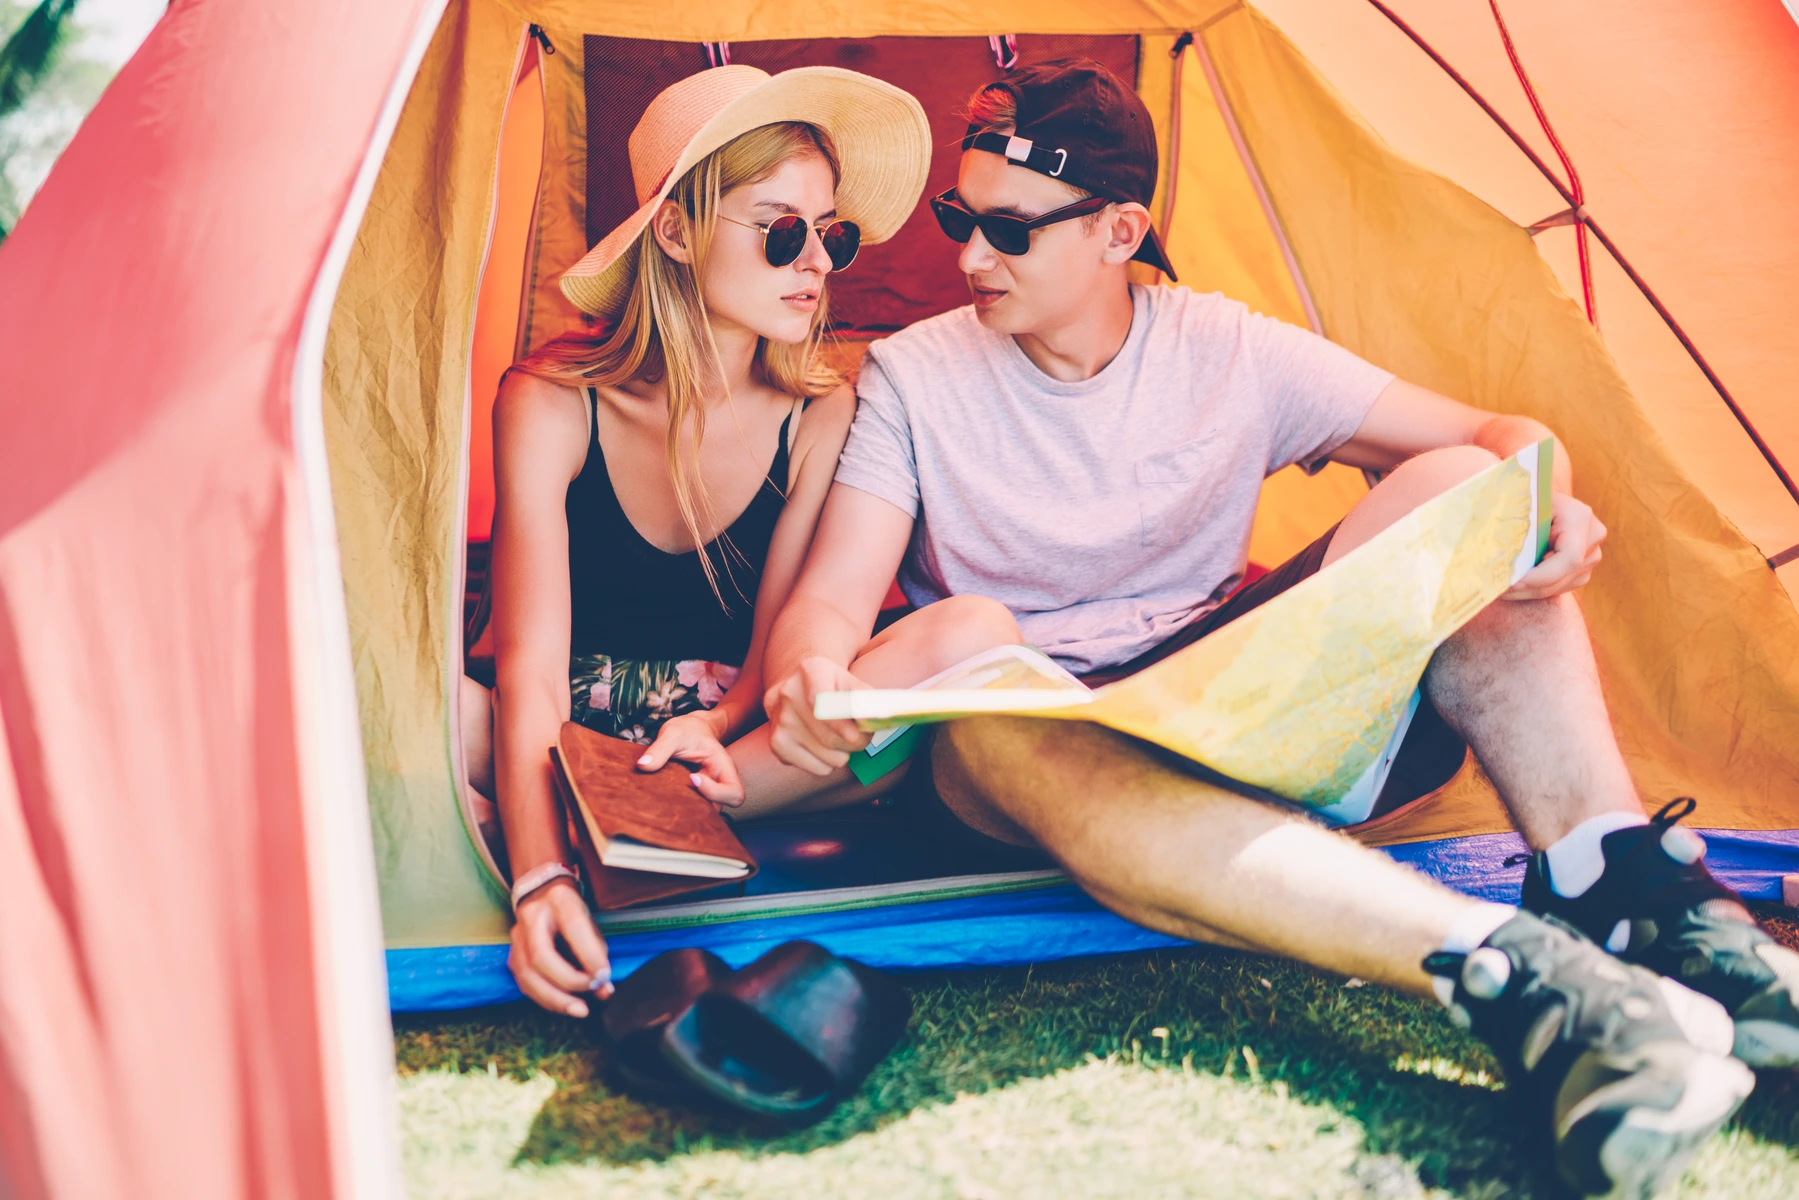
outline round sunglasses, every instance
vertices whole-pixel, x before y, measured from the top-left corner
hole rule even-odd
[[[1100,211],[1112,202],[1102,197],[1090,197],[1033,218],[1023,218],[1007,215],[975,212],[967,208],[951,188],[929,201],[942,231],[955,242],[967,243],[978,227],[995,251],[1008,256],[1022,256],[1030,250],[1032,230]]]
[[[784,267],[796,261],[803,251],[813,229],[799,216],[790,214],[781,216],[767,223],[744,222],[719,214],[720,220],[760,231],[763,235],[765,259],[772,267]],[[822,227],[816,227],[822,245],[830,259],[832,271],[842,271],[852,264],[858,253],[860,242],[860,229],[854,222],[834,221]]]

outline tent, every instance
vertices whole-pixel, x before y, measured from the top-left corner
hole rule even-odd
[[[464,667],[464,587],[485,521],[483,409],[502,364],[573,320],[553,285],[616,201],[607,162],[656,80],[722,60],[857,65],[917,89],[934,119],[1012,62],[1082,51],[1128,69],[1162,128],[1164,174],[1156,206],[1183,284],[1224,291],[1452,396],[1547,420],[1571,447],[1581,492],[1614,531],[1605,568],[1583,596],[1621,739],[1646,796],[1697,795],[1715,866],[1754,897],[1774,898],[1799,865],[1799,424],[1790,333],[1799,251],[1788,208],[1799,183],[1799,25],[1773,0],[1732,4],[1239,0],[781,6],[508,0],[226,5],[179,0],[116,80],[0,254],[0,988],[0,1182],[17,1195],[383,1195],[396,1187],[386,1007],[455,1006],[505,995],[503,890],[459,802],[454,682]],[[1006,961],[1158,945],[1051,876],[933,876],[868,851],[867,829],[837,818],[760,830],[760,892],[620,915],[609,929],[621,967],[675,940],[742,954],[769,940],[805,935],[889,966]],[[1490,788],[1470,764],[1438,798],[1357,834],[1465,890],[1500,895],[1517,885],[1497,864],[1514,845]],[[862,262],[844,297],[846,362],[872,337],[950,302],[941,246],[924,236]],[[1270,479],[1251,555],[1272,564],[1333,521],[1366,485],[1335,470]]]

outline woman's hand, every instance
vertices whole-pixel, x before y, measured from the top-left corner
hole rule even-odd
[[[508,964],[522,992],[545,1009],[580,1019],[589,1015],[587,995],[605,999],[612,994],[609,960],[604,942],[574,881],[561,877],[528,894],[517,906]],[[579,962],[571,962],[557,945],[559,937]]]
[[[707,799],[721,805],[736,807],[744,802],[745,792],[736,766],[721,740],[715,723],[707,712],[694,712],[672,718],[663,724],[656,739],[635,765],[646,773],[657,770],[672,759],[697,768],[689,776],[693,786]]]

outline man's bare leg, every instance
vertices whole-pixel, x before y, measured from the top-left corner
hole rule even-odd
[[[1051,852],[1082,887],[1107,907],[1144,926],[1191,939],[1259,949],[1417,992],[1432,990],[1420,962],[1443,945],[1459,921],[1478,920],[1483,906],[1331,831],[1256,800],[1203,783],[1157,760],[1129,738],[1090,724],[995,717],[956,721],[939,731],[934,756],[935,778],[945,803],[969,826],[1011,842],[1033,841]]]
[[[1440,648],[1425,676],[1425,691],[1446,722],[1469,743],[1532,849],[1545,849],[1588,818],[1614,812],[1643,816],[1643,807],[1615,739],[1581,612],[1571,595],[1493,604]]]
[[[1034,840],[1056,856],[1097,900],[1143,925],[1199,940],[1243,944],[1416,991],[1429,990],[1420,962],[1480,906],[1369,850],[1263,803],[1203,783],[1159,762],[1130,740],[1086,725],[986,720],[958,722],[940,737],[935,776],[947,805],[973,827],[1013,843]],[[1596,812],[1641,809],[1613,739],[1578,609],[1569,601],[1501,601],[1490,607],[1440,651],[1426,684],[1447,721],[1469,740],[1534,844],[1543,846]],[[1465,447],[1422,454],[1391,473],[1341,522],[1324,562],[1335,561],[1426,501],[1496,462],[1484,449]]]
[[[1614,811],[1642,816],[1642,806],[1614,737],[1583,617],[1571,595],[1547,599],[1494,602],[1443,645],[1425,675],[1425,691],[1446,722],[1469,743],[1531,847],[1542,850],[1587,819]],[[1342,521],[1323,562],[1328,565],[1434,496],[1491,465],[1496,458],[1479,448],[1460,447],[1419,456],[1394,471]]]

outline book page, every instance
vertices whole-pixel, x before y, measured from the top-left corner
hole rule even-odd
[[[713,855],[667,849],[622,836],[615,836],[608,839],[599,857],[603,865],[614,868],[707,878],[731,879],[740,878],[748,873],[748,865],[744,862]]]

